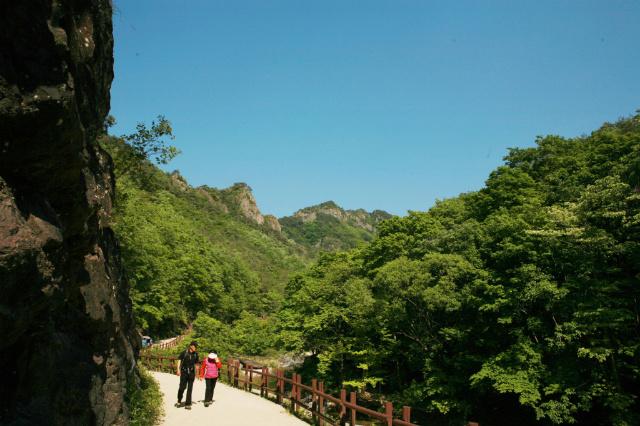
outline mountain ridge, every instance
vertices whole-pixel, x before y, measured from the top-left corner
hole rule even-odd
[[[364,209],[350,210],[345,210],[332,201],[328,201],[317,205],[304,208],[297,211],[291,216],[279,219],[284,235],[306,248],[312,257],[321,251],[344,251],[355,247],[359,244],[371,241],[376,235],[375,226],[382,221],[391,218],[391,214],[381,210],[375,210],[369,214]]]
[[[291,220],[302,227],[291,227],[286,218],[281,222],[272,215],[262,214],[248,184],[240,182],[223,189],[206,186],[192,187],[177,169],[169,174],[148,162],[127,178],[118,181],[119,197],[116,201],[114,228],[121,244],[125,266],[130,273],[132,286],[131,295],[138,324],[143,334],[159,336],[170,335],[195,320],[195,313],[203,311],[228,324],[240,320],[244,312],[260,317],[269,316],[281,306],[285,297],[284,286],[289,277],[305,270],[319,252],[345,250],[372,239],[375,234],[374,225],[390,215],[383,212],[367,213],[363,209],[352,211],[342,209],[333,202],[301,209],[299,215]],[[111,137],[106,135],[101,142],[109,149]]]
[[[313,257],[320,251],[341,251],[353,248],[359,243],[371,241],[376,234],[375,226],[382,221],[391,218],[392,215],[382,210],[375,210],[370,213],[362,209],[350,210],[344,209],[331,200],[314,206],[305,207],[298,210],[291,216],[286,216],[279,219],[269,214],[262,214],[252,193],[251,187],[245,183],[239,182],[224,189],[220,189],[203,185],[193,189],[197,192],[203,194],[213,206],[228,214],[250,220],[258,225],[268,227],[290,239],[304,248],[306,253]],[[177,171],[172,176],[173,181],[185,190],[188,185],[183,177]]]

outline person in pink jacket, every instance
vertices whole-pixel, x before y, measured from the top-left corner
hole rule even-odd
[[[208,356],[202,364],[199,377],[200,380],[205,379],[206,383],[204,406],[207,407],[211,404],[217,379],[219,375],[222,364],[216,353],[215,349],[211,349]]]

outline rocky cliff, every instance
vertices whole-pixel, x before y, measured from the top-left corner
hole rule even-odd
[[[0,374],[3,384],[0,388],[0,425],[126,425],[130,421],[124,399],[127,377],[135,377],[135,356],[139,345],[128,294],[128,283],[120,266],[118,244],[109,226],[114,187],[110,159],[94,141],[109,109],[109,90],[113,75],[113,43],[110,1],[104,0],[3,0],[0,4],[0,183]]]
[[[255,198],[245,185],[244,189],[235,196],[235,201],[240,208],[240,210],[244,216],[253,220],[258,224],[264,224],[264,217],[260,211],[258,207]]]
[[[296,212],[290,217],[284,217],[279,219],[284,235],[306,248],[309,254],[313,256],[320,251],[339,251],[348,250],[363,242],[371,241],[376,234],[375,227],[380,221],[391,218],[391,215],[386,212],[379,210],[369,213],[362,209],[354,210],[344,210],[332,201],[328,201],[319,205],[305,208]]]
[[[237,183],[232,186],[222,190],[205,186],[198,187],[196,190],[207,198],[210,203],[214,205],[222,211],[249,219],[253,222],[271,228],[277,232],[281,232],[281,226],[276,217],[272,215],[263,215],[258,206],[249,186],[245,183]]]

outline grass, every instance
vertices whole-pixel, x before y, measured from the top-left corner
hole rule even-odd
[[[139,383],[135,377],[129,377],[127,383],[126,403],[129,409],[130,421],[130,426],[152,426],[158,423],[161,417],[165,414],[163,408],[163,396],[158,384],[148,371],[141,367],[139,368],[140,378]]]

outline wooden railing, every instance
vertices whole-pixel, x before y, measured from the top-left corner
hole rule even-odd
[[[176,370],[177,366],[176,362],[178,357],[174,356],[168,357],[160,355],[155,355],[140,353],[139,357],[140,359],[139,363],[140,363],[148,369],[151,370],[165,372],[173,374],[176,374]]]
[[[294,373],[291,379],[285,378],[283,371],[278,369],[274,375],[267,366],[255,370],[252,365],[242,368],[240,362],[227,361],[227,374],[231,385],[235,387],[241,387],[245,390],[252,391],[254,385],[259,386],[261,396],[269,398],[270,394],[274,395],[278,404],[284,405],[285,401],[288,401],[290,411],[295,414],[300,408],[309,412],[317,425],[322,426],[326,424],[338,426],[347,424],[355,425],[357,412],[381,421],[390,426],[415,426],[410,420],[411,411],[410,407],[403,407],[401,419],[393,419],[393,406],[391,402],[385,402],[385,414],[356,405],[356,392],[351,392],[347,401],[347,390],[341,390],[339,399],[324,392],[324,383],[313,380],[311,386],[303,385],[301,375]],[[337,414],[337,418],[328,417],[328,409],[332,406]],[[269,381],[275,381],[275,386],[270,388]],[[254,381],[255,375],[260,377],[259,383]]]
[[[180,335],[176,337],[169,340],[158,343],[154,343],[152,346],[148,347],[143,347],[140,352],[145,352],[150,349],[154,348],[162,349],[174,347],[178,345],[178,343],[187,335]]]
[[[341,390],[339,398],[324,392],[324,383],[312,379],[311,386],[303,385],[300,374],[293,373],[290,379],[285,377],[283,370],[277,369],[272,372],[269,368],[264,366],[256,368],[248,364],[244,367],[239,361],[228,360],[224,365],[220,375],[232,386],[253,393],[259,391],[261,397],[274,400],[281,405],[288,405],[291,412],[296,413],[301,409],[306,410],[317,425],[322,426],[326,425],[343,426],[347,423],[355,426],[357,413],[382,422],[388,426],[416,426],[411,421],[411,408],[406,406],[402,407],[401,418],[393,418],[393,406],[391,402],[385,402],[385,413],[378,412],[358,405],[356,392],[350,392],[348,400],[346,390]],[[175,356],[168,357],[140,354],[141,363],[149,369],[175,374],[177,365]],[[478,423],[471,422],[466,426],[479,426]],[[333,416],[328,415],[331,410]]]

